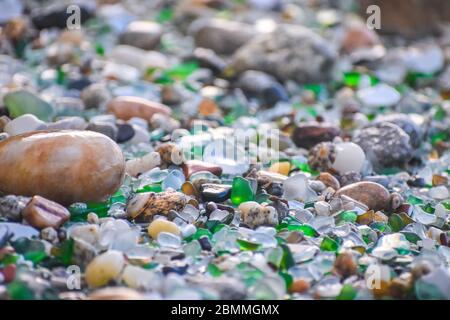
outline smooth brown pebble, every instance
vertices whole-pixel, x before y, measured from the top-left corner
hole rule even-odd
[[[357,265],[356,261],[354,257],[351,253],[347,252],[343,252],[339,254],[334,263],[334,268],[335,272],[336,272],[343,277],[346,278],[357,273]]]
[[[331,141],[336,137],[340,135],[340,128],[328,123],[312,123],[302,123],[297,126],[293,132],[292,139],[296,146],[302,148],[309,149],[313,147],[317,144],[322,142]]]
[[[290,285],[289,291],[293,293],[304,293],[309,290],[310,286],[308,282],[306,280],[302,279],[296,279],[298,280],[294,280],[294,281],[291,286]]]
[[[334,196],[338,197],[342,195],[345,195],[353,199],[366,205],[373,210],[385,210],[390,208],[390,204],[391,198],[389,191],[383,186],[377,183],[364,181],[351,184],[341,188],[336,192]]]
[[[334,189],[335,190],[339,190],[340,188],[340,184],[337,178],[334,177],[334,176],[327,172],[321,172],[317,178],[317,180],[318,180],[322,182],[328,187],[330,187]]]
[[[222,169],[220,166],[202,161],[198,160],[189,160],[182,165],[182,169],[184,174],[187,180],[193,174],[197,172],[203,171],[207,171],[212,173],[217,176],[220,176],[222,173]]]
[[[23,214],[24,219],[32,226],[38,229],[44,229],[50,227],[57,229],[64,223],[69,220],[70,214],[68,210],[63,206],[57,203],[39,196],[34,196],[24,209]]]
[[[91,131],[62,130],[64,131],[36,131],[22,134],[0,141],[0,190],[7,194],[30,196],[38,195],[64,205],[68,205],[77,202],[102,201],[117,191],[123,180],[125,172],[125,164],[124,157],[120,148],[117,144],[105,135]]]
[[[134,117],[138,117],[146,120],[150,122],[154,114],[161,113],[167,115],[171,115],[171,109],[167,106],[160,103],[148,100],[143,98],[130,96],[122,96],[111,99],[107,104],[107,108],[108,112],[112,113],[118,118],[124,120],[128,120]]]

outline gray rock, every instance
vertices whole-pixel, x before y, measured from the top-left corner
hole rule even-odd
[[[342,187],[353,183],[360,182],[361,180],[361,175],[359,172],[351,171],[344,174],[339,177],[340,178],[339,180]]]
[[[192,57],[196,60],[197,60],[200,66],[201,67],[211,69],[213,72],[218,73],[222,72],[226,67],[226,62],[213,51],[213,50],[205,48],[196,48],[193,53]]]
[[[246,92],[252,94],[256,94],[265,88],[270,87],[276,80],[274,77],[265,72],[252,70],[249,70],[242,73],[239,78],[237,82],[237,86]]]
[[[274,106],[277,102],[282,101],[289,101],[289,96],[285,89],[275,78],[268,74],[260,71],[250,70],[246,71],[239,77],[237,85],[245,91],[249,96],[256,97],[260,99],[264,105],[270,106]]]
[[[82,90],[81,94],[81,98],[86,108],[96,108],[100,107],[106,103],[106,102],[112,98],[111,94],[105,85],[101,83],[94,83]]]
[[[365,151],[367,159],[369,159],[376,170],[392,167],[402,167],[411,159],[413,150],[410,143],[410,136],[398,126],[388,122],[382,122],[365,127],[354,134],[353,141],[360,146]]]
[[[191,24],[190,31],[193,34],[196,46],[211,49],[219,54],[229,55],[234,53],[239,48],[246,43],[256,35],[256,32],[251,25],[238,22],[219,19],[200,19],[195,21]]]
[[[104,122],[97,122],[93,123],[89,123],[86,129],[87,130],[94,131],[103,134],[107,136],[113,140],[116,141],[118,133],[118,130],[116,126],[112,124]]]
[[[86,121],[81,117],[74,116],[72,117],[67,117],[63,119],[56,121],[57,122],[47,124],[47,129],[56,130],[82,130],[86,129],[87,125]]]
[[[40,232],[36,229],[30,226],[21,224],[22,223],[11,223],[7,222],[5,223],[1,223],[0,226],[0,239],[4,237],[7,233],[12,233],[13,235],[11,239],[9,240],[15,241],[20,238],[23,237],[27,238],[38,237]]]
[[[72,260],[73,263],[80,266],[80,267],[85,268],[89,263],[97,254],[97,250],[92,245],[85,241],[81,239],[75,238],[74,241],[73,253]]]
[[[389,179],[387,176],[381,175],[375,175],[373,176],[367,176],[363,178],[363,181],[366,181],[378,183],[387,188],[389,187]]]
[[[163,32],[163,28],[157,23],[149,21],[134,21],[129,24],[124,32],[120,37],[120,43],[140,48],[146,50],[151,50],[155,48],[160,42],[161,37]]]
[[[0,216],[7,219],[11,221],[20,221],[22,217],[22,211],[30,200],[29,197],[18,196],[12,195],[8,195],[0,198]]]
[[[319,82],[329,79],[337,56],[336,50],[321,37],[313,32],[303,27],[288,25],[282,25],[271,33],[262,34],[254,38],[238,50],[234,55],[230,65],[231,69],[238,73],[253,69],[270,73],[282,81],[291,79],[301,83],[312,82]]]
[[[422,128],[418,125],[406,114],[392,114],[379,117],[372,123],[377,124],[383,122],[387,122],[392,123],[398,126],[409,135],[410,139],[411,146],[414,148],[418,148],[420,146],[423,136],[423,132]]]

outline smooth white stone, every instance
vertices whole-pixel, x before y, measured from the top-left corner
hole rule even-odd
[[[345,142],[336,144],[336,157],[332,167],[340,173],[344,174],[351,171],[357,172],[361,172],[366,158],[364,152],[360,146],[354,143],[350,142]]]
[[[42,121],[35,116],[31,114],[25,114],[14,119],[6,124],[3,131],[7,133],[11,136],[19,135],[20,134],[46,128],[46,123]]]
[[[197,228],[192,224],[188,224],[181,229],[181,233],[184,239],[192,235],[196,232]]]

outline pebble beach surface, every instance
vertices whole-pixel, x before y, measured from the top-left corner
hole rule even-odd
[[[389,34],[367,28],[366,17],[358,7],[365,1],[295,1],[285,0],[195,1],[77,1],[74,16],[66,11],[69,5],[59,1],[0,0],[0,299],[98,299],[297,300],[450,299],[450,29],[429,24],[412,35],[408,23],[386,17]],[[419,17],[430,13],[417,7]],[[450,7],[442,0],[442,12]]]

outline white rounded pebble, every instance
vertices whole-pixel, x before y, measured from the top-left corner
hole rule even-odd
[[[182,228],[181,233],[184,239],[192,235],[196,232],[197,228],[192,224],[188,224]]]
[[[336,144],[336,155],[335,160],[332,166],[335,170],[342,174],[352,171],[360,173],[364,164],[365,158],[365,154],[360,146],[352,142],[344,142],[342,143]]]
[[[7,123],[3,131],[7,133],[11,136],[14,136],[20,134],[37,130],[41,129],[45,129],[46,123],[42,121],[35,116],[31,114],[27,114],[20,116],[11,121]]]
[[[146,155],[140,158],[131,159],[126,162],[126,173],[134,177],[135,177],[139,174],[149,171],[161,164],[161,160],[159,152],[151,152]]]

